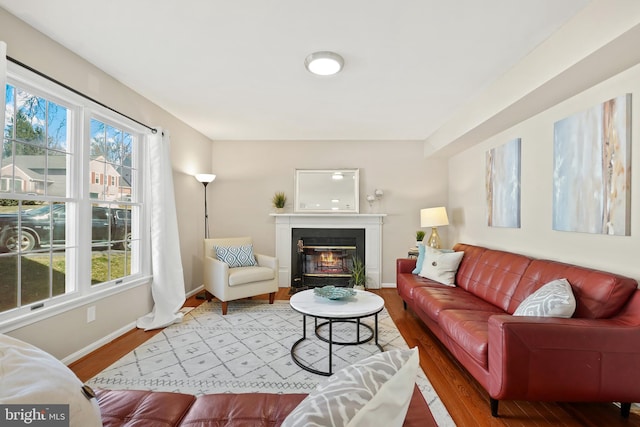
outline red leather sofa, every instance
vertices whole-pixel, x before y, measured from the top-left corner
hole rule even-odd
[[[279,427],[284,419],[304,398],[305,394],[278,394],[258,393],[236,394],[211,394],[198,397],[180,393],[126,390],[95,390],[104,427],[164,426],[219,427],[251,426],[256,427]],[[438,427],[419,389],[415,387],[412,399],[403,426],[408,427]]]
[[[554,261],[535,259],[523,255],[458,243],[453,250],[465,252],[456,274],[456,287],[449,287],[413,274],[416,259],[397,259],[397,289],[403,300],[438,338],[490,395],[492,415],[498,416],[498,400],[621,402],[622,416],[629,416],[631,402],[640,402],[640,293],[636,280],[614,274]],[[523,300],[547,282],[565,277],[571,285],[577,307],[572,318],[518,317],[511,315]]]

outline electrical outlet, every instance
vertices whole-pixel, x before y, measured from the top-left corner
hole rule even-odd
[[[89,306],[87,309],[87,323],[89,323],[95,321],[96,317],[96,307],[94,306]]]

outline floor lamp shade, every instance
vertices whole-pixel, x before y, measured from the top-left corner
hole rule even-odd
[[[195,176],[198,181],[204,184],[207,184],[215,180],[216,176],[215,174],[196,174]]]
[[[427,243],[428,246],[435,248],[441,248],[441,242],[437,230],[437,226],[444,226],[449,224],[448,218],[445,207],[436,207],[434,208],[429,208],[421,209],[420,213],[421,227],[431,227],[432,231]]]

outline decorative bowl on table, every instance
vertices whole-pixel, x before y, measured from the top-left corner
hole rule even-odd
[[[314,288],[314,294],[318,296],[332,300],[336,300],[341,299],[355,295],[357,293],[354,289],[342,287],[337,287],[331,285],[327,286]]]

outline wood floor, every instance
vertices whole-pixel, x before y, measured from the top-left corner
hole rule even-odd
[[[458,426],[568,426],[608,427],[613,426],[640,426],[640,412],[634,407],[629,418],[625,420],[620,417],[619,408],[613,404],[585,403],[555,403],[512,401],[501,401],[499,408],[500,418],[495,418],[490,415],[488,394],[484,390],[456,361],[410,310],[404,311],[402,302],[395,289],[383,289],[375,292],[383,297],[388,311],[410,347],[418,346],[420,353],[420,364]],[[145,332],[140,330],[133,330],[87,356],[73,363],[70,367],[82,381],[86,381],[142,343],[155,335],[158,331]],[[275,299],[289,299],[288,289],[281,287]],[[204,301],[191,297],[184,306],[196,306]]]

